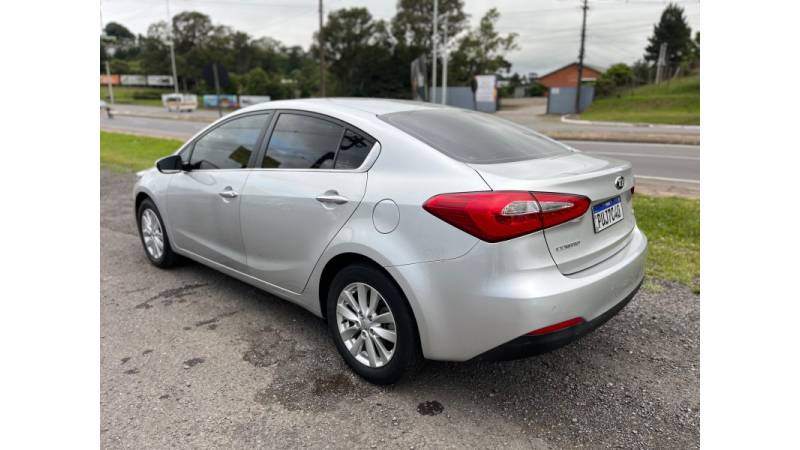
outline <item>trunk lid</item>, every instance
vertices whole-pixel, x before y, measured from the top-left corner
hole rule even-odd
[[[484,179],[493,190],[521,190],[584,195],[590,199],[591,204],[587,212],[579,218],[544,230],[544,236],[551,254],[560,271],[565,274],[572,274],[596,265],[617,253],[629,242],[635,223],[631,201],[632,197],[633,176],[629,162],[588,155],[578,152],[567,155],[496,164],[470,164]],[[595,220],[593,212],[614,205],[616,197],[620,197],[622,220],[609,226],[601,216],[599,224],[601,231],[595,233]],[[620,176],[625,181],[621,190],[615,184]]]

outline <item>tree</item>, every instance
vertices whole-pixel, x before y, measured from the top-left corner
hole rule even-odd
[[[700,32],[696,31],[694,39],[690,43],[688,47],[688,51],[686,56],[685,61],[689,69],[697,69],[700,65]]]
[[[399,0],[397,4],[397,11],[391,23],[391,31],[393,36],[397,41],[398,46],[404,47],[414,53],[409,62],[423,53],[431,54],[432,46],[433,24],[432,20],[433,12],[433,0]],[[448,35],[454,36],[463,31],[467,26],[468,15],[463,11],[464,5],[463,0],[438,0],[438,11],[440,15],[448,15]],[[443,40],[444,21],[438,20],[438,37]]]
[[[654,26],[653,35],[648,39],[649,45],[645,48],[645,52],[644,60],[651,62],[657,62],[662,42],[667,44],[667,64],[671,67],[677,67],[681,62],[689,50],[691,35],[691,29],[688,25],[684,13],[684,9],[676,4],[670,3],[662,13],[659,23]]]
[[[632,71],[634,75],[634,83],[637,85],[648,84],[651,80],[653,75],[653,69],[652,65],[641,59],[635,62],[631,67]]]
[[[392,55],[392,40],[385,22],[381,20],[374,20],[366,8],[339,9],[330,13],[323,28],[325,39],[325,49],[327,57],[331,62],[329,66],[330,73],[336,78],[340,90],[337,94],[356,96],[374,96],[382,94],[396,82],[396,67],[391,63]],[[315,34],[314,42],[319,41]],[[315,46],[314,51],[319,51]]]
[[[633,85],[635,78],[633,70],[627,64],[621,63],[613,65],[606,70],[597,81],[595,86],[598,96],[609,95],[615,93],[621,88],[629,87]]]
[[[276,76],[270,77],[266,71],[259,67],[257,67],[246,73],[238,83],[241,83],[240,94],[259,95],[268,95],[275,100],[287,98],[291,97],[290,89],[286,85],[282,83],[280,76]]]
[[[128,28],[116,22],[110,22],[104,27],[104,31],[107,36],[112,37],[119,41],[122,40],[134,40],[135,36]]]
[[[450,62],[453,78],[456,83],[466,84],[470,83],[475,75],[496,73],[502,70],[509,71],[512,65],[505,57],[506,53],[518,48],[516,33],[510,33],[504,36],[496,31],[495,26],[500,16],[496,8],[492,8],[482,17],[477,28],[469,31],[458,43],[456,51],[452,54]]]

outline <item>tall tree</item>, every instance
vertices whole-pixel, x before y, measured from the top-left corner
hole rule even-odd
[[[397,11],[391,23],[392,34],[400,47],[405,47],[414,52],[430,52],[432,47],[433,24],[432,20],[433,12],[433,0],[399,0],[397,4]],[[464,5],[464,0],[438,0],[438,11],[440,15],[448,15],[448,36],[454,36],[464,30],[468,25],[468,15],[463,11]],[[440,20],[438,24],[438,37],[443,40],[444,22]],[[416,58],[419,54],[412,56],[412,59]]]
[[[654,26],[653,35],[648,39],[649,44],[645,49],[645,60],[651,62],[657,62],[662,42],[667,44],[667,64],[671,67],[677,67],[689,50],[691,35],[691,29],[688,24],[684,15],[684,9],[676,4],[670,2],[662,13],[659,23]]]
[[[379,95],[392,81],[392,73],[396,71],[389,62],[392,56],[392,40],[385,22],[381,20],[374,20],[366,8],[356,7],[331,11],[323,28],[325,39],[325,51],[331,62],[329,66],[330,73],[337,79],[339,88],[344,91],[338,94],[357,96],[366,96]],[[315,34],[314,43],[318,40]]]
[[[482,17],[477,28],[469,31],[458,43],[456,51],[452,55],[450,62],[454,81],[458,83],[467,84],[471,82],[474,75],[487,74],[493,74],[502,70],[509,71],[512,64],[505,58],[505,54],[518,48],[516,33],[510,33],[504,36],[499,33],[495,27],[500,15],[496,8],[492,8]]]

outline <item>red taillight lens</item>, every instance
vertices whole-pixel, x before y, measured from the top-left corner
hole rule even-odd
[[[552,333],[582,324],[586,321],[582,318],[578,317],[545,327],[527,333],[527,335],[532,336],[538,336]]]
[[[498,242],[527,234],[571,220],[584,214],[591,203],[588,198],[576,195],[519,191],[488,191],[484,192],[455,193],[436,195],[424,203],[423,208],[440,219],[487,242]]]

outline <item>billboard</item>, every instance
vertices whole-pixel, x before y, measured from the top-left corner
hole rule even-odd
[[[174,85],[172,76],[166,75],[147,75],[146,80],[146,84],[149,86],[172,86]]]
[[[110,81],[112,85],[119,85],[120,83],[120,76],[116,74],[109,75],[101,74],[100,77],[100,84],[103,85],[107,85],[110,79]]]
[[[475,99],[478,102],[494,103],[496,100],[496,75],[475,75],[476,84]]]
[[[239,95],[239,107],[245,107],[260,103],[268,102],[271,101],[271,97],[269,96]]]
[[[121,84],[124,86],[143,86],[147,85],[147,77],[144,75],[122,74],[120,77]]]
[[[235,108],[238,106],[237,99],[237,95],[230,95],[224,94],[219,96],[215,95],[203,95],[203,106],[209,108],[215,108],[219,105],[224,108]]]

